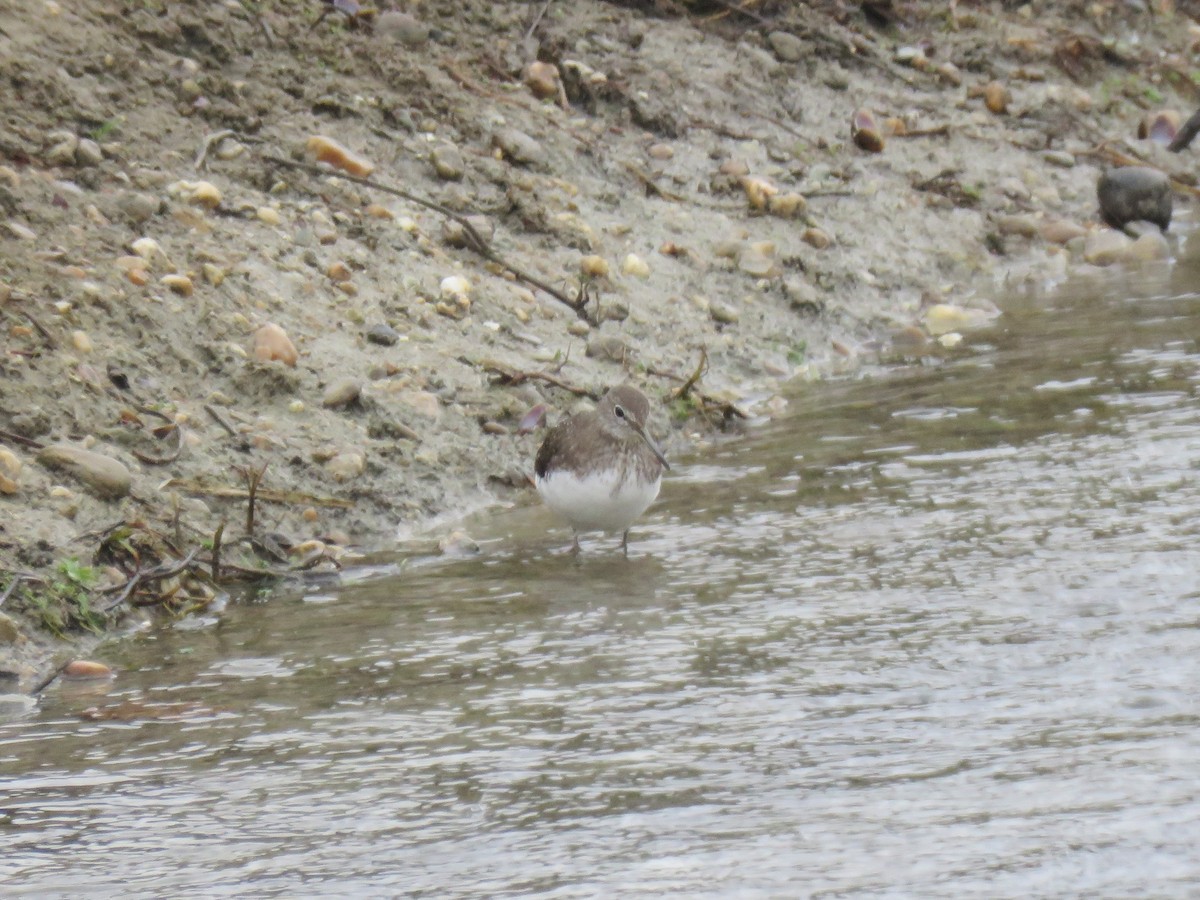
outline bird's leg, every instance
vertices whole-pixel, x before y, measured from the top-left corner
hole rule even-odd
[[[581,548],[578,531],[573,528],[573,543],[571,551],[572,555],[577,555],[581,552]]]
[[[626,529],[623,533],[621,548],[625,557],[628,558],[628,543],[629,529]]]

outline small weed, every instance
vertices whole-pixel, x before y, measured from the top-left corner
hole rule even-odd
[[[59,564],[52,579],[47,584],[22,586],[15,594],[27,609],[37,617],[48,631],[60,637],[70,631],[83,630],[100,634],[105,623],[105,615],[91,606],[91,589],[96,582],[95,569],[70,558]]]

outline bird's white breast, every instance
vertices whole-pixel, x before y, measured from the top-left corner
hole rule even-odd
[[[556,469],[536,479],[536,486],[546,504],[579,531],[598,530],[614,532],[626,530],[658,496],[662,477],[647,482],[618,470],[599,470],[582,477],[568,470]]]

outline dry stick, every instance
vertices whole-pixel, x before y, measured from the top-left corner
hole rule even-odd
[[[18,572],[11,572],[13,577],[11,581],[0,596],[0,607],[4,604],[14,592],[20,583],[28,581],[35,582],[44,584],[46,580],[41,577],[30,573]]]
[[[256,492],[257,499],[263,502],[294,504],[306,503],[310,505],[350,509],[355,505],[354,501],[309,494],[305,492],[272,490],[259,488]],[[188,493],[228,499],[247,499],[250,493],[244,488],[231,486],[213,486],[186,479],[171,479],[162,486],[172,487]]]
[[[221,542],[225,525],[224,519],[217,527],[213,536],[213,545],[211,553],[211,573],[214,583],[219,582],[220,574],[220,560]]]
[[[205,404],[204,409],[230,436],[237,437],[238,433],[234,427],[227,422],[221,413],[209,404]]]
[[[209,135],[204,139],[202,146],[194,162],[194,168],[199,171],[203,170],[205,166],[207,156],[214,145],[218,142],[228,137],[234,137],[235,131],[228,129],[224,129]]]
[[[335,171],[312,164],[288,159],[270,154],[264,154],[263,159],[277,164],[307,172],[320,177],[331,175],[403,198],[447,217],[463,227],[466,247],[486,259],[500,266],[519,279],[545,292],[571,309],[582,318],[586,318],[585,308],[586,304],[571,300],[566,294],[505,260],[492,250],[466,217],[435,202],[406,191],[371,179],[359,177],[340,171]]]
[[[162,563],[151,568],[135,572],[124,585],[117,588],[102,589],[102,593],[120,589],[122,593],[102,611],[107,613],[127,600],[141,583],[148,580],[155,580],[169,578],[182,572],[192,565],[201,548],[197,547],[191,551],[181,560]]]
[[[596,392],[573,385],[559,378],[554,374],[543,370],[537,371],[523,371],[514,369],[496,361],[487,360],[479,364],[485,371],[491,371],[500,375],[508,385],[516,385],[528,380],[539,380],[568,391],[573,394],[595,400],[600,397]]]
[[[687,398],[686,397],[693,387],[697,385],[703,375],[706,374],[708,366],[708,360],[706,348],[702,346],[700,349],[700,357],[696,368],[692,374],[673,394],[674,398],[679,399]]]
[[[29,447],[33,449],[42,450],[46,445],[43,443],[8,431],[0,430],[0,438]]]
[[[247,502],[246,535],[252,538],[254,533],[256,494],[269,463],[265,463],[256,471],[249,467],[234,467],[245,477],[247,488]]]
[[[1169,151],[1177,153],[1188,147],[1197,134],[1200,133],[1200,109],[1198,109],[1183,125],[1167,147]]]

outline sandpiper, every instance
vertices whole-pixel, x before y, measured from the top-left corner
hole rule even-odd
[[[622,531],[622,549],[628,553],[628,529],[658,495],[663,471],[671,468],[664,454],[645,429],[650,403],[638,389],[628,384],[612,388],[603,396],[595,410],[574,415],[552,428],[540,447],[535,461],[536,487],[547,505],[570,524],[574,532],[573,551],[579,552],[579,531]]]

